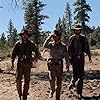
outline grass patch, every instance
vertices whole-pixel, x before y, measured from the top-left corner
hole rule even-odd
[[[8,49],[4,49],[0,50],[0,59],[2,59],[2,60],[8,57],[11,57],[12,49],[6,50]]]

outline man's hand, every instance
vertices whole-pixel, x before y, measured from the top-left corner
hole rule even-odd
[[[41,58],[38,59],[42,61],[47,61],[47,58],[45,58],[41,57]]]
[[[55,35],[54,33],[53,33],[51,34],[50,35],[50,39],[56,36]]]
[[[38,57],[34,57],[33,56],[32,61],[36,63],[38,61]]]
[[[92,63],[92,60],[90,58],[89,63]]]
[[[11,69],[12,70],[14,70],[14,62],[12,62]]]
[[[69,70],[69,66],[71,65],[67,64],[66,63],[66,67],[67,73]]]

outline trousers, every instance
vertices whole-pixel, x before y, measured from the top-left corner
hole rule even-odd
[[[84,64],[85,60],[84,59],[84,55],[79,55],[81,56],[76,56],[72,57],[72,64],[73,72],[73,76],[72,80],[75,84],[76,81],[78,81],[77,84],[77,92],[78,94],[82,94],[83,84],[84,68]]]
[[[22,95],[26,97],[28,93],[30,80],[30,74],[32,66],[32,63],[31,62],[23,61],[18,61],[17,65],[16,74],[16,82],[17,90],[20,97]],[[24,82],[23,93],[22,91],[22,78],[24,78]],[[23,98],[24,98],[24,97],[23,96]]]
[[[62,59],[59,63],[59,61],[57,62],[53,62],[55,61],[51,62],[53,61],[49,62],[48,66],[49,68],[49,76],[51,91],[54,92],[56,91],[56,100],[59,100],[60,98],[60,94],[62,81],[63,67],[63,62]],[[55,87],[55,82],[57,87],[56,89]],[[56,82],[56,80],[57,80],[57,81]]]

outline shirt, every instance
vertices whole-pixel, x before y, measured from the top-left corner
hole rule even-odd
[[[53,59],[57,60],[65,58],[67,64],[68,63],[69,65],[69,59],[66,45],[63,43],[62,42],[58,44],[54,44],[56,43],[52,41],[51,43],[48,37],[47,39],[44,43],[43,47],[50,49],[49,50],[49,58],[53,58]]]
[[[31,59],[32,57],[32,52],[34,52],[36,57],[40,55],[40,54],[37,47],[35,45],[32,41],[29,40],[25,43],[24,43],[21,41],[17,42],[15,45],[13,50],[11,60],[12,58],[12,61],[13,63],[16,57],[17,56],[19,57],[17,58],[22,58],[23,57]]]
[[[73,50],[74,48],[74,54],[79,55],[77,54],[82,54],[82,44],[79,37],[78,39],[74,38],[74,39],[74,45]]]

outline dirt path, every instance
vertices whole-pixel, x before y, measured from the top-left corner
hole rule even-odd
[[[49,89],[48,73],[47,69],[46,62],[39,61],[36,68],[32,68],[31,77],[30,88],[29,93],[28,100],[55,100],[55,95],[54,97],[50,99],[49,97],[50,87]],[[94,57],[93,58],[93,63],[91,64],[88,63],[88,59],[86,57],[85,74],[84,80],[83,95],[84,96],[83,100],[97,100],[97,97],[100,93],[100,57],[98,56]],[[18,97],[16,89],[15,76],[15,71],[9,71],[10,64],[11,66],[10,60],[6,60],[1,62],[0,63],[1,68],[4,70],[4,73],[0,73],[0,100],[18,100]],[[71,68],[70,66],[70,72],[66,72],[64,68],[63,78],[61,94],[61,100],[78,100],[76,92],[76,88],[75,88],[72,90],[68,91],[68,87],[71,77],[72,73]]]

